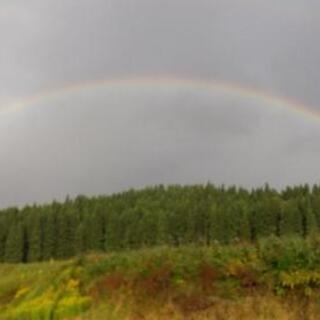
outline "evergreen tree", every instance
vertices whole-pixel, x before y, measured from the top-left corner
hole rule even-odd
[[[88,250],[86,244],[87,243],[86,238],[85,225],[82,223],[80,223],[77,227],[76,231],[75,232],[74,248],[74,252],[77,254],[85,253]]]
[[[227,188],[224,186],[218,187],[208,184],[206,185],[182,186],[178,185],[151,187],[140,190],[133,190],[108,196],[92,197],[79,196],[74,200],[68,198],[62,203],[54,202],[50,205],[27,207],[20,210],[11,208],[0,211],[0,262],[19,262],[69,258],[75,255],[90,251],[105,251],[161,245],[210,244],[216,240],[225,243],[238,239],[240,241],[256,240],[271,235],[280,236],[297,235],[306,237],[319,232],[320,222],[320,186],[301,186],[291,187],[279,192],[267,186],[250,191],[234,187]]]
[[[282,204],[280,231],[281,236],[282,235],[303,235],[302,220],[301,214],[298,207],[297,202],[295,199],[291,199],[286,201]]]
[[[42,238],[42,226],[41,219],[40,215],[35,214],[30,216],[30,220],[28,225],[27,228],[27,239],[28,243],[27,260],[28,262],[32,262],[41,261],[42,259],[42,247],[43,243]]]
[[[24,231],[21,222],[16,222],[18,223],[11,225],[9,233],[6,241],[5,250],[5,260],[6,262],[15,263],[24,262],[25,256],[26,255],[25,250],[25,246]]]
[[[57,216],[55,212],[55,208],[53,207],[49,207],[44,209],[43,220],[43,229],[42,242],[43,240],[42,247],[42,254],[43,260],[48,260],[52,259],[56,257],[57,245],[57,237],[58,233],[57,226]]]

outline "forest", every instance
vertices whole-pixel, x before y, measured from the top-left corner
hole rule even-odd
[[[158,246],[171,246],[176,247],[193,244],[200,245],[243,243],[254,243],[262,238],[274,235],[275,237],[294,236],[308,237],[318,232],[320,225],[320,186],[301,185],[284,189],[280,191],[267,186],[250,190],[244,188],[217,186],[209,183],[204,185],[192,185],[182,186],[178,185],[146,187],[140,190],[131,190],[111,195],[91,197],[80,195],[74,199],[66,198],[64,202],[55,201],[49,204],[7,208],[0,211],[0,262],[14,263],[59,260],[94,252],[108,252],[120,250],[146,248]]]

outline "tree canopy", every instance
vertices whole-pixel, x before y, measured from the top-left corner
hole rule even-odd
[[[131,190],[113,195],[93,197],[79,196],[72,200],[68,198],[62,203],[54,202],[50,204],[27,206],[23,208],[9,208],[0,211],[0,262],[29,262],[53,259],[63,259],[87,252],[116,250],[165,245],[177,246],[191,243],[209,245],[214,242],[229,243],[233,241],[255,241],[265,236],[274,235],[280,237],[290,235],[298,235],[305,237],[319,231],[320,223],[320,187],[298,186],[279,191],[272,189],[267,185],[262,188],[247,190],[242,188],[207,185],[178,186],[177,185],[148,187],[141,190]]]

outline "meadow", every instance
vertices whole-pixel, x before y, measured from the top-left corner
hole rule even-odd
[[[191,245],[176,247],[162,246],[144,249],[115,251],[108,253],[82,255],[65,261],[53,261],[25,264],[0,264],[0,320],[43,320],[56,319],[99,320],[178,319],[220,319],[269,319],[287,320],[296,319],[319,319],[320,309],[320,239],[316,236],[305,239],[298,237],[289,237],[281,238],[272,236],[261,240],[256,243],[236,242],[225,245],[216,242],[209,246]]]

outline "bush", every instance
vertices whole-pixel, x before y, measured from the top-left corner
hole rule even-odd
[[[261,259],[265,262],[267,266],[275,271],[298,269],[313,269],[319,266],[319,259],[314,248],[309,240],[304,239],[300,237],[293,237],[281,238],[272,236],[261,240],[258,243],[258,249]]]

